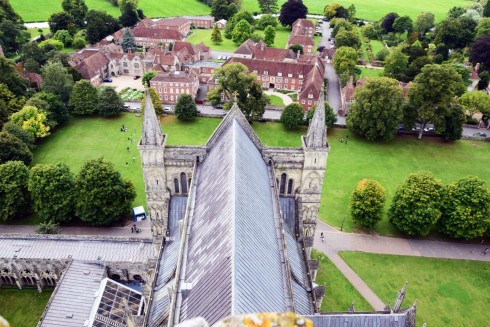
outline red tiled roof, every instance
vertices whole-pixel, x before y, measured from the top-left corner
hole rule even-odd
[[[145,18],[139,22],[135,27],[135,29],[140,28],[147,28],[153,25],[154,23],[152,19],[150,18]]]
[[[292,26],[293,28],[298,27],[303,27],[310,28],[314,29],[315,27],[312,21],[311,21],[307,19],[297,19],[293,24]]]
[[[187,71],[189,72],[180,71],[176,72],[164,73],[159,73],[154,77],[153,77],[151,81],[154,82],[154,81],[159,82],[185,82],[190,83],[194,82],[197,78],[197,74],[192,70]]]
[[[171,18],[163,18],[158,20],[154,22],[153,27],[158,28],[158,26],[172,26],[176,27],[180,26],[189,22],[189,20],[185,18],[179,17],[175,17]]]
[[[89,57],[84,59],[84,60],[74,67],[82,76],[82,77],[86,79],[90,79],[99,74],[99,70],[101,69],[109,63],[109,59],[101,52],[97,52],[97,53]]]
[[[157,39],[178,40],[182,40],[186,37],[179,32],[175,30],[171,30],[154,28],[140,28],[138,29],[133,29],[132,31],[135,38],[142,38]]]
[[[304,46],[314,46],[314,42],[313,39],[306,36],[301,35],[297,35],[295,36],[291,36],[288,41],[288,44],[291,45],[296,44]]]

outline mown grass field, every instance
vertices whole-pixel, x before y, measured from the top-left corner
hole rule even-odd
[[[343,231],[354,231],[356,227],[350,218],[349,209],[350,196],[357,183],[364,178],[373,178],[382,184],[386,191],[386,198],[385,215],[382,221],[376,226],[375,231],[384,235],[397,235],[397,231],[388,221],[386,214],[387,210],[395,191],[409,174],[419,171],[432,171],[435,177],[446,183],[458,180],[469,175],[475,175],[485,179],[490,186],[490,165],[488,165],[488,155],[490,151],[490,142],[464,140],[453,143],[444,143],[439,138],[425,137],[420,141],[414,136],[400,136],[390,142],[369,142],[356,137],[344,129],[335,129],[329,132],[328,138],[331,149],[329,155],[323,188],[322,199],[319,216],[323,221],[340,228],[344,219]],[[349,135],[348,144],[341,143],[340,139]]]
[[[2,288],[0,291],[0,315],[4,317],[9,322],[11,327],[31,327],[36,326],[52,293],[52,289],[45,288],[41,294],[36,289],[30,288],[21,290],[14,288]]]
[[[326,293],[323,299],[321,309],[322,312],[339,312],[346,311],[353,301],[355,302],[355,307],[356,311],[371,311],[372,307],[367,302],[329,259],[326,255],[314,249],[312,249],[312,259],[319,259],[320,265],[315,283],[319,285],[326,285]]]
[[[356,66],[361,70],[361,74],[360,76],[361,78],[368,77],[381,77],[384,70],[382,69],[367,68],[363,66]]]
[[[441,21],[446,15],[449,9],[455,6],[465,6],[472,2],[468,0],[434,0],[429,2],[422,0],[416,0],[408,2],[393,1],[387,0],[370,0],[366,1],[359,0],[339,1],[343,6],[347,7],[353,3],[357,10],[356,17],[368,20],[378,20],[390,12],[397,12],[400,16],[407,15],[414,19],[422,11],[435,13],[436,21]],[[140,0],[139,5],[147,17],[164,17],[186,15],[208,15],[211,11],[209,7],[196,0]],[[26,22],[35,21],[46,21],[52,13],[61,11],[61,1],[57,0],[45,0],[41,1],[29,0],[10,0],[13,7],[22,17]],[[121,16],[119,10],[106,0],[85,0],[89,9],[105,10],[115,17]],[[304,3],[308,8],[308,12],[312,14],[322,14],[324,8],[327,3],[315,0],[305,0]],[[260,11],[256,0],[244,0],[241,7],[255,13]],[[279,3],[279,9],[285,1],[280,0]]]
[[[417,301],[417,326],[421,326],[426,322],[428,326],[440,327],[447,326],[487,326],[490,319],[490,311],[486,309],[490,301],[490,263],[486,262],[416,257],[399,256],[363,253],[359,252],[340,252],[341,256],[348,264],[384,302],[390,300],[393,305],[398,292],[406,281],[408,281],[407,294],[403,307],[410,305]]]
[[[283,101],[279,96],[273,95],[269,95],[270,103],[270,105],[275,106],[283,106],[285,105]]]

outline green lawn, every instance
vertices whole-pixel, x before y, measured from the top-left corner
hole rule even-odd
[[[374,55],[375,55],[381,50],[385,48],[385,47],[384,43],[378,40],[370,40],[370,42],[372,49]]]
[[[165,2],[154,0],[139,0],[139,6],[144,12],[147,17],[163,17],[187,15],[210,15],[211,8],[196,0],[165,0]],[[10,2],[16,12],[20,14],[23,19],[27,22],[34,21],[47,21],[51,14],[61,11],[61,0],[44,0],[40,1],[30,0],[10,0]],[[119,17],[121,14],[118,8],[114,6],[106,0],[85,0],[89,9],[104,10],[115,17]]]
[[[101,118],[78,118],[73,120],[66,125],[58,129],[50,136],[41,142],[34,151],[34,164],[38,164],[64,162],[71,168],[73,172],[77,173],[85,161],[97,158],[101,156],[113,163],[122,176],[131,179],[135,185],[137,193],[134,205],[145,205],[146,201],[139,152],[136,146],[141,134],[141,117],[137,117],[133,114],[125,113],[118,117],[109,119]],[[119,131],[123,123],[128,128],[128,132]],[[131,143],[128,138],[136,139],[135,143]],[[127,161],[130,167],[124,166]],[[131,159],[135,156],[135,162]]]
[[[270,105],[275,106],[283,106],[285,105],[283,101],[279,96],[274,95],[270,95],[268,96],[271,101]]]
[[[320,259],[320,265],[315,283],[321,285],[326,285],[326,293],[323,299],[321,309],[322,312],[339,312],[346,311],[353,301],[355,302],[355,307],[356,311],[373,311],[372,307],[367,302],[344,276],[327,257],[327,256],[313,248],[312,255],[312,259]]]
[[[441,259],[373,254],[354,252],[341,252],[341,256],[383,301],[390,300],[392,304],[405,281],[409,281],[404,307],[417,301],[417,326],[422,326],[425,321],[428,326],[487,326],[490,319],[490,311],[486,309],[490,301],[490,263],[473,261]]]
[[[367,68],[362,66],[356,66],[361,70],[361,74],[360,76],[361,78],[366,77],[377,77],[381,76],[384,70],[382,69]]]
[[[232,40],[224,37],[224,31],[221,31],[222,33],[223,42],[219,45],[213,44],[211,41],[211,37],[212,29],[193,29],[192,34],[188,37],[187,41],[193,44],[197,44],[203,42],[208,46],[214,50],[221,51],[227,51],[232,52],[236,50],[239,45],[235,44]],[[288,38],[290,34],[290,29],[280,26],[276,28],[276,35],[274,41],[273,47],[278,48],[285,48],[287,43]],[[261,36],[265,35],[263,30],[256,30],[255,33]]]
[[[42,293],[40,293],[35,289],[29,288],[21,290],[10,288],[2,288],[0,291],[0,315],[7,319],[12,327],[31,327],[36,326],[52,293],[52,289],[44,289]]]
[[[390,142],[369,142],[355,137],[344,129],[333,129],[328,136],[331,149],[329,154],[319,217],[324,221],[336,227],[340,227],[345,217],[344,231],[353,231],[355,227],[350,218],[348,208],[351,193],[359,181],[364,178],[371,178],[380,182],[386,190],[387,202],[385,208],[386,212],[395,191],[409,174],[418,171],[430,171],[445,183],[451,182],[470,175],[475,175],[484,179],[490,185],[490,166],[487,161],[490,150],[490,142],[466,141],[460,141],[453,143],[445,143],[437,138],[425,137],[421,140],[417,140],[415,136],[401,136]],[[374,230],[384,235],[397,235],[396,229],[388,222],[386,215]],[[347,145],[338,140],[348,134],[349,140]]]
[[[30,34],[32,39],[41,35],[40,34],[38,31],[38,28],[28,28],[27,30]],[[43,28],[42,27],[43,35],[50,33],[50,29],[48,28]]]
[[[431,12],[435,14],[436,21],[440,21],[444,19],[449,9],[455,6],[465,7],[472,2],[468,0],[435,0],[430,2],[422,0],[407,1],[375,0],[353,0],[349,1],[338,1],[346,8],[352,4],[356,6],[356,17],[368,20],[378,20],[385,16],[388,12],[396,12],[401,16],[406,15],[410,16],[414,21],[420,12]],[[308,7],[309,14],[322,14],[324,10],[325,5],[333,2],[324,2],[316,0],[303,0],[304,4]],[[242,8],[246,9],[252,12],[260,12],[257,0],[243,0]],[[285,1],[281,0],[278,3],[279,9]]]

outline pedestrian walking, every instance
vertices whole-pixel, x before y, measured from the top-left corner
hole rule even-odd
[[[488,253],[489,249],[488,247],[486,248],[482,251],[482,255],[484,256]]]
[[[134,226],[131,226],[131,232],[134,233]]]
[[[322,231],[320,235],[322,238],[324,235],[324,233]]]
[[[135,162],[135,158],[136,159],[134,155],[132,159],[133,159],[133,162]]]
[[[323,244],[324,241],[324,236],[323,235],[321,236],[322,242]]]
[[[130,149],[128,146],[127,149],[128,153]]]
[[[127,161],[125,165],[126,167],[127,169],[128,167],[128,163]]]
[[[340,141],[342,144],[344,142],[344,138],[342,137]]]

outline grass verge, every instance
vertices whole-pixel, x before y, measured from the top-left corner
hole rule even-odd
[[[409,306],[417,300],[417,326],[422,326],[425,321],[428,326],[485,326],[490,320],[490,311],[484,309],[490,302],[490,262],[485,262],[401,256],[375,254],[356,252],[340,252],[341,256],[348,264],[370,287],[383,301],[390,300],[393,305],[397,292],[408,280],[407,295],[403,307]]]
[[[322,285],[326,285],[326,293],[323,299],[321,309],[322,312],[337,312],[346,311],[353,301],[355,302],[355,309],[358,311],[369,311],[374,310],[361,295],[335,266],[328,258],[325,254],[313,249],[312,254],[312,259],[319,259],[320,263],[315,283]]]

